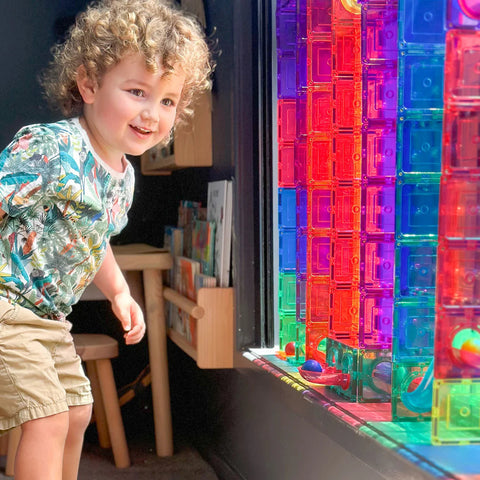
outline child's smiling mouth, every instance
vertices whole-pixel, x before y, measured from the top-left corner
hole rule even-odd
[[[148,129],[146,129],[142,127],[133,125],[130,125],[132,129],[139,133],[143,135],[148,135],[152,133],[153,133],[153,131]]]

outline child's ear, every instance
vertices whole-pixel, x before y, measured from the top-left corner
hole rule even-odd
[[[93,103],[95,97],[96,87],[96,82],[89,77],[85,68],[82,64],[77,70],[76,79],[77,86],[81,96],[85,104],[89,104]]]

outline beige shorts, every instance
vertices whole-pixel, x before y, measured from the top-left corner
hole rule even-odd
[[[0,432],[8,430],[27,421],[48,416],[67,411],[70,406],[93,404],[90,383],[84,372],[80,357],[76,353],[72,337],[70,333],[71,323],[67,321],[50,320],[39,317],[29,310],[0,300]]]

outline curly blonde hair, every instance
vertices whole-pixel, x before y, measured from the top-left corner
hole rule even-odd
[[[160,68],[170,71],[179,65],[186,77],[181,99],[177,108],[177,122],[191,115],[191,104],[198,95],[211,87],[210,76],[214,67],[207,43],[201,27],[192,17],[176,8],[166,0],[105,0],[94,3],[78,16],[75,23],[70,30],[66,42],[53,48],[53,60],[41,79],[47,98],[51,104],[59,108],[67,116],[80,115],[84,103],[77,87],[76,78],[78,68],[83,64],[89,77],[99,83],[107,71],[118,63],[128,54],[140,53],[144,56],[147,69],[154,73]]]

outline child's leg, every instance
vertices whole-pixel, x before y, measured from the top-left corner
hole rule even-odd
[[[76,480],[78,475],[78,471],[82,449],[85,431],[89,424],[92,411],[92,405],[75,406],[69,407],[69,424],[67,437],[65,443],[65,447],[63,457],[63,475],[62,480]]]
[[[58,414],[26,422],[22,426],[22,433],[15,461],[15,480],[62,480],[62,470],[65,441],[67,437],[69,421],[69,416],[68,412],[64,412]]]

